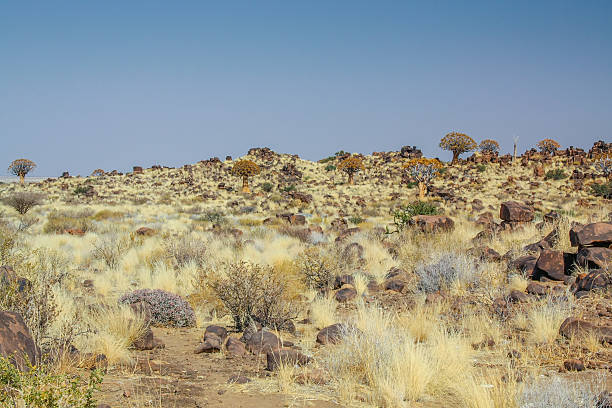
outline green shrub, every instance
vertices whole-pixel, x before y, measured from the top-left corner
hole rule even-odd
[[[323,159],[319,160],[319,163],[323,164],[327,163],[336,159],[336,157],[334,156],[330,156]]]
[[[478,172],[482,172],[486,171],[486,165],[484,164],[478,164],[476,167],[476,168]]]
[[[602,197],[607,199],[611,199],[612,197],[612,181],[609,181],[605,183],[595,183],[591,185],[591,193],[596,196]]]
[[[269,182],[266,182],[262,184],[262,190],[266,192],[271,192],[273,188],[273,184]]]
[[[289,192],[297,190],[296,189],[295,185],[290,185],[283,188],[284,193],[285,192]]]
[[[567,177],[566,173],[561,169],[554,169],[547,172],[546,171],[545,178],[547,180],[559,180],[563,179]]]
[[[325,170],[329,172],[330,171],[334,171],[336,170],[336,166],[332,164],[330,164],[325,167]]]
[[[91,192],[93,192],[93,186],[89,185],[80,185],[82,186],[78,186],[73,190],[73,194],[78,196],[82,195],[86,195]]]
[[[48,408],[62,408],[66,407],[77,408],[95,408],[97,404],[93,394],[99,387],[102,381],[102,373],[98,370],[92,370],[87,379],[78,375],[54,374],[46,366],[32,366],[27,370],[22,372],[13,365],[4,357],[0,357],[0,406],[13,407]]]
[[[352,216],[348,218],[349,222],[350,222],[356,225],[363,223],[365,220],[365,219],[359,216]]]
[[[195,218],[198,221],[205,221],[210,222],[214,224],[223,224],[226,222],[225,215],[224,213],[218,210],[206,210],[199,216]]]
[[[387,227],[386,232],[388,234],[402,231],[409,223],[412,217],[418,215],[436,215],[439,213],[439,209],[432,203],[421,201],[417,201],[401,207],[397,210],[393,212],[394,221],[393,222],[396,228],[394,231],[390,231]]]

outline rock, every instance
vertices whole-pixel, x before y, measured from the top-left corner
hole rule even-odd
[[[292,225],[305,225],[306,223],[306,219],[304,215],[296,214],[292,215],[291,215],[289,219],[289,223]]]
[[[326,327],[319,331],[317,335],[316,342],[322,345],[331,344],[335,344],[339,343],[346,334],[348,330],[348,328],[345,324],[341,323],[337,323]]]
[[[355,280],[353,276],[348,274],[345,274],[340,276],[336,276],[334,284],[334,289],[339,289],[345,285],[354,285]]]
[[[450,217],[439,215],[418,215],[412,217],[410,221],[410,225],[415,225],[419,228],[424,232],[452,231],[454,228],[454,221]]]
[[[571,339],[578,338],[576,339],[584,338],[590,335],[595,335],[601,342],[612,343],[612,326],[597,326],[590,322],[573,317],[569,317],[560,325],[559,333],[564,337]]]
[[[500,218],[505,221],[512,222],[529,222],[533,220],[534,216],[534,210],[532,206],[531,206],[513,201],[508,201],[501,204],[500,211]]]
[[[570,230],[570,241],[573,246],[583,246],[592,245],[609,247],[612,243],[612,223],[599,222],[601,223],[594,223],[583,226],[584,227],[576,226]]]
[[[402,293],[407,286],[407,282],[404,280],[400,278],[391,278],[382,283],[385,290],[388,290]]]
[[[225,346],[227,354],[228,354],[234,357],[242,357],[246,355],[247,351],[244,343],[233,337],[229,337],[226,342]]]
[[[535,295],[542,296],[547,294],[549,290],[547,286],[540,284],[536,282],[533,282],[528,285],[526,289],[527,293]]]
[[[586,267],[590,269],[603,269],[607,267],[612,264],[612,249],[603,247],[584,247],[579,250],[576,256],[576,263],[581,266]]]
[[[238,384],[244,384],[252,381],[252,380],[245,376],[236,374],[237,375],[232,375],[228,380],[227,382],[231,384],[233,383]]]
[[[289,349],[279,349],[275,350],[267,351],[267,365],[266,369],[269,371],[275,371],[280,365],[301,366],[308,364],[311,360],[309,357],[295,350]]]
[[[335,297],[336,301],[341,302],[339,303],[344,303],[354,299],[357,295],[357,293],[355,289],[351,287],[348,287],[341,289],[337,292],[336,291]]]
[[[601,270],[593,270],[587,274],[579,277],[576,281],[576,293],[582,291],[589,291],[595,289],[603,289],[612,284],[612,278],[608,274]]]
[[[196,349],[194,352],[195,354],[204,353],[220,352],[227,335],[227,330],[223,327],[215,325],[209,325],[205,330],[203,341]]]
[[[583,362],[577,359],[571,359],[564,361],[564,368],[568,371],[582,371],[586,368],[585,367]]]
[[[511,266],[516,269],[523,273],[528,277],[532,276],[535,270],[537,259],[535,256],[527,255],[529,256],[523,256],[518,258],[511,262]]]
[[[511,301],[521,303],[530,301],[529,300],[529,296],[523,292],[513,289],[510,293],[510,299]]]
[[[563,252],[545,249],[541,252],[536,264],[537,269],[536,274],[539,275],[542,273],[552,279],[557,280],[564,280],[565,274],[565,264]]]
[[[155,230],[147,227],[141,227],[135,231],[136,235],[143,236],[152,236],[156,234]]]
[[[84,236],[86,232],[80,229],[66,229],[65,232],[66,233],[70,235],[77,236]]]
[[[165,348],[165,344],[159,339],[155,338],[151,328],[147,327],[144,333],[141,337],[133,342],[132,346],[137,350],[151,350]]]
[[[26,369],[29,364],[35,365],[41,353],[35,344],[30,331],[24,321],[22,316],[18,313],[6,311],[0,311],[0,355],[7,358],[20,369]]]
[[[248,337],[248,339],[245,339],[246,349],[250,352],[254,354],[266,353],[266,352],[277,349],[282,347],[282,343],[275,334],[265,330],[259,330],[253,334]]]
[[[498,262],[502,260],[501,255],[496,251],[491,248],[484,246],[479,247],[475,247],[468,250],[468,254],[469,254],[483,260],[490,262]]]

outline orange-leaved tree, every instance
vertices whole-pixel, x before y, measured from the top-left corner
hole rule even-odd
[[[457,132],[451,132],[441,139],[439,146],[445,150],[452,151],[453,155],[451,164],[457,163],[459,156],[463,153],[465,153],[476,149],[477,145],[475,141],[472,138],[465,134]]]
[[[27,174],[35,168],[36,168],[36,164],[32,161],[27,159],[16,159],[9,165],[8,170],[10,173],[16,175],[14,176],[19,176],[21,185],[23,184],[26,173]]]
[[[547,154],[552,154],[558,149],[561,147],[559,143],[552,139],[547,138],[540,141],[537,145],[541,152]]]
[[[242,192],[248,193],[250,190],[248,182],[248,178],[252,176],[256,175],[260,173],[260,168],[257,164],[250,160],[238,160],[234,165],[231,171],[234,175],[242,177],[243,181]]]
[[[348,184],[354,184],[354,176],[357,172],[365,170],[363,162],[361,158],[355,156],[351,156],[343,160],[338,164],[337,169],[344,172],[348,174]]]
[[[481,141],[479,145],[479,149],[482,153],[487,154],[494,154],[499,151],[499,144],[497,141],[490,139],[486,139]]]
[[[412,178],[418,182],[419,194],[419,199],[423,199],[427,192],[429,186],[435,177],[439,174],[439,170],[443,167],[441,162],[437,159],[419,158],[408,160],[402,167],[407,170]]]

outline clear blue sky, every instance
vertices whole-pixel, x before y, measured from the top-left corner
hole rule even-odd
[[[520,152],[549,136],[566,145],[589,147],[594,140],[612,140],[612,1],[333,1],[30,1],[0,1],[0,161],[5,168],[13,158],[28,157],[40,165],[33,175],[56,176],[64,170],[87,176],[94,168],[127,170],[134,165],[149,166],[155,164],[178,166],[215,156],[243,155],[249,147],[268,146],[279,152],[296,153],[315,160],[341,149],[364,153],[398,149],[403,145],[418,145],[426,154],[448,160],[451,154],[438,149],[438,140],[450,130],[464,131],[479,141],[489,137],[499,140],[504,151],[511,151],[512,135],[518,135]]]

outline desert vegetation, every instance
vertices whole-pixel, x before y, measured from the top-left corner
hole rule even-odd
[[[151,407],[224,406],[509,407],[609,407],[612,330],[611,274],[612,214],[609,164],[610,144],[599,142],[589,149],[533,149],[520,156],[499,155],[499,144],[488,138],[478,144],[469,136],[452,132],[440,144],[454,154],[451,163],[424,157],[415,147],[363,156],[340,152],[316,163],[256,147],[237,160],[213,158],[178,168],[155,167],[127,173],[98,169],[88,178],[68,176],[39,182],[0,183],[0,406],[65,407]],[[465,160],[459,155],[478,149]]]

